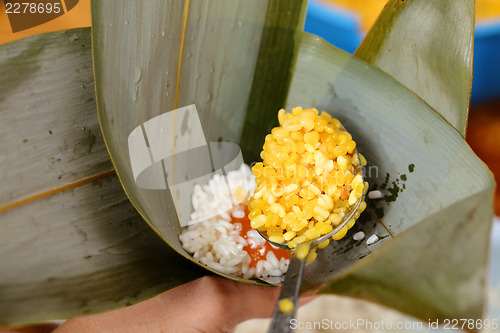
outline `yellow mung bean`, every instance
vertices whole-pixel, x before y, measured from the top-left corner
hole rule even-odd
[[[309,253],[310,247],[308,246],[310,245],[305,243],[297,246],[297,254],[296,254],[298,259],[301,260],[305,259]]]
[[[285,299],[280,300],[279,305],[279,309],[282,313],[289,314],[293,312],[295,307],[293,302],[289,299],[287,298],[283,298]]]
[[[341,223],[350,210],[362,197],[367,188],[367,184],[363,182],[360,167],[366,165],[366,159],[355,152],[356,144],[349,133],[345,131],[340,121],[324,111],[320,113],[317,109],[296,107],[288,114],[282,108],[278,113],[279,126],[272,129],[271,134],[266,136],[261,156],[263,161],[255,164],[252,169],[256,177],[257,188],[249,202],[249,216],[252,228],[257,229],[275,243],[285,243],[291,248],[298,247],[305,242],[313,240],[329,233]],[[353,219],[331,238],[340,240],[353,225],[355,220],[367,206],[363,201]],[[329,240],[321,243],[321,248],[329,245]]]

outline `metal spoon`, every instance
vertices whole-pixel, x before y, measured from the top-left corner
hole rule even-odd
[[[300,246],[308,246],[307,253],[322,242],[330,238],[343,228],[352,217],[358,209],[363,200],[365,188],[365,176],[357,148],[356,153],[359,162],[359,166],[363,181],[363,193],[356,203],[350,207],[349,213],[345,215],[343,221],[331,232],[323,236],[311,241],[307,244],[299,244],[296,249],[291,249],[285,244],[281,244],[270,241],[267,237],[261,234],[266,240],[275,246],[288,250],[292,252],[289,265],[278,301],[275,307],[269,332],[277,333],[292,332],[290,324],[291,319],[295,318],[305,264],[307,255],[303,258],[299,259],[297,255],[297,248]],[[283,301],[290,304],[290,300],[294,307],[289,311],[284,312],[280,309]]]

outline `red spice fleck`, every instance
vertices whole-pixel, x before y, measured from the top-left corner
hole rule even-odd
[[[290,259],[290,253],[285,250],[273,248],[267,241],[264,245],[258,245],[253,242],[252,239],[247,236],[247,232],[251,230],[250,221],[248,217],[249,210],[245,205],[244,209],[245,215],[243,218],[230,217],[232,218],[231,223],[240,223],[242,227],[239,235],[247,241],[248,245],[242,248],[251,256],[251,261],[248,267],[256,267],[258,260],[266,260],[266,256],[267,252],[272,251],[276,256],[279,261],[281,258]]]

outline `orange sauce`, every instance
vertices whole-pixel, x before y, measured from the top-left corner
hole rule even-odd
[[[262,245],[255,244],[255,243],[251,238],[247,236],[247,231],[253,230],[250,225],[250,221],[248,217],[249,210],[245,205],[244,209],[245,215],[243,218],[238,218],[231,216],[231,223],[240,223],[241,225],[240,236],[244,238],[247,241],[248,245],[242,248],[247,252],[251,258],[251,263],[250,261],[249,267],[256,267],[258,260],[266,260],[266,254],[270,251],[274,253],[278,260],[281,260],[281,258],[290,259],[290,253],[285,250],[273,248],[267,241]]]

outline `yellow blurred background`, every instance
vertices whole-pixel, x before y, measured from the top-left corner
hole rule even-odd
[[[3,1],[0,1],[0,44],[6,43],[32,35],[41,33],[74,28],[91,26],[90,0],[80,0],[76,6],[65,14],[53,20],[35,27],[14,33],[12,31],[6,11],[5,5]]]

